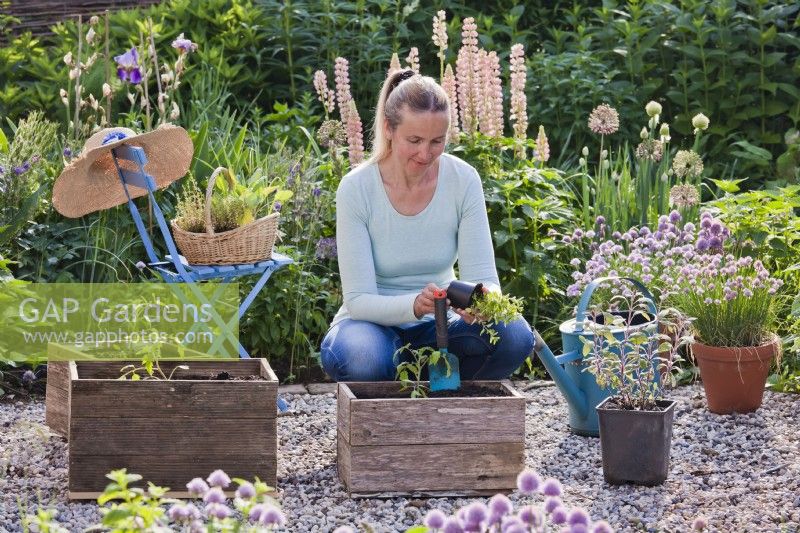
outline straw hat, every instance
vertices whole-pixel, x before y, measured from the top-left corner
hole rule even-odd
[[[53,204],[57,211],[67,217],[76,218],[90,213],[119,205],[128,202],[110,150],[123,144],[143,147],[148,162],[145,166],[145,171],[154,178],[158,190],[187,174],[193,155],[193,143],[183,128],[166,123],[155,130],[141,134],[127,128],[116,127],[100,130],[88,139],[81,154],[65,168],[55,182],[53,190]],[[147,195],[146,189],[128,185],[128,190],[132,198]],[[132,164],[128,169],[135,170]]]

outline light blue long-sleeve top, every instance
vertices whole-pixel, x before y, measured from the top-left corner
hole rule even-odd
[[[444,153],[440,156],[437,185],[431,201],[420,213],[410,216],[399,214],[390,202],[376,162],[362,165],[345,175],[336,194],[336,237],[344,303],[332,321],[332,326],[347,318],[391,326],[417,321],[413,308],[415,298],[429,282],[445,288],[455,278],[454,265],[458,259],[459,280],[481,282],[489,288],[500,290],[481,180],[475,168],[454,156]]]

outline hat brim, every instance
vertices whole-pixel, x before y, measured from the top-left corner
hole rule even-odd
[[[188,172],[193,156],[193,144],[188,134],[183,128],[172,125],[165,125],[155,130],[103,145],[89,150],[82,154],[65,168],[55,182],[53,190],[53,205],[58,212],[67,217],[75,218],[126,203],[128,199],[123,188],[111,151],[115,147],[125,144],[143,148],[147,159],[144,171],[154,178],[157,190],[163,188],[182,177]],[[146,195],[146,189],[128,185],[129,197],[134,198]],[[120,161],[122,169],[136,170],[133,164],[127,165],[125,161]]]

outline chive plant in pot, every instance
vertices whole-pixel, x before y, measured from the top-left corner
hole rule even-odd
[[[761,405],[766,381],[772,361],[780,355],[781,339],[772,331],[775,322],[774,301],[782,281],[771,277],[761,261],[748,256],[738,258],[731,254],[698,255],[691,265],[681,271],[675,281],[681,289],[670,295],[671,302],[689,316],[693,316],[691,353],[697,362],[705,391],[709,410],[719,414],[754,412]]]
[[[630,318],[594,310],[594,315],[603,314],[603,320],[595,319],[591,322],[592,336],[582,337],[585,371],[592,373],[601,387],[616,390],[615,394],[605,399],[596,408],[599,424],[603,470],[605,481],[612,484],[630,483],[651,486],[663,483],[668,475],[675,401],[664,398],[664,388],[674,386],[680,350],[689,342],[689,336],[682,333],[676,338],[674,334],[654,333],[627,326]],[[673,308],[658,312],[657,321],[673,332],[687,332],[688,320]],[[630,301],[631,318],[637,313],[647,313],[647,305],[643,298],[637,297]],[[610,332],[622,328],[622,336]],[[656,379],[656,372],[660,373],[660,379]]]

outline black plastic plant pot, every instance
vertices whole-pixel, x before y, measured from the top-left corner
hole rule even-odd
[[[597,406],[604,478],[607,483],[618,485],[623,484],[633,484],[651,486],[658,485],[664,482],[668,475],[675,402],[670,400],[660,400],[655,403],[661,410],[645,411],[613,408],[615,397],[609,397]]]
[[[475,298],[483,295],[483,285],[480,283],[476,283],[454,280],[449,285],[447,289],[447,297],[453,307],[460,309],[464,309],[471,306]]]

